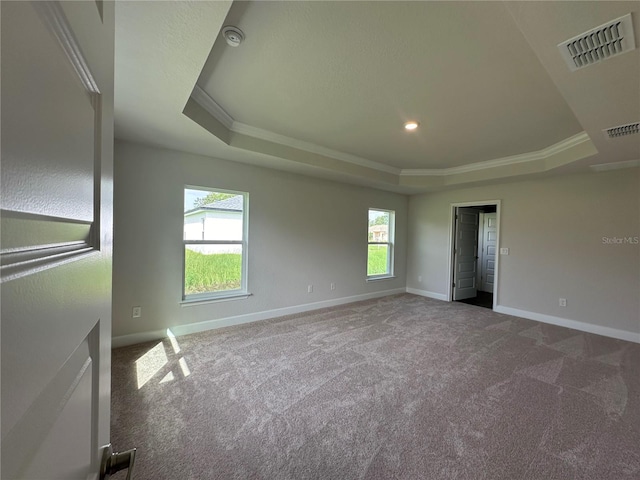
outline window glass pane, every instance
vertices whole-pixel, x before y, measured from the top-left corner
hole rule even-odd
[[[369,245],[368,248],[367,276],[380,275],[388,273],[388,253],[389,249],[388,245]]]
[[[389,242],[389,224],[390,214],[389,212],[374,210],[369,210],[369,217],[368,240],[370,242]]]
[[[244,199],[243,195],[223,192],[191,189],[185,189],[184,222],[184,240],[209,240],[222,241],[226,240],[241,241],[243,233],[243,221]]]
[[[185,295],[217,292],[241,289],[242,258],[242,245],[225,245],[185,245]]]

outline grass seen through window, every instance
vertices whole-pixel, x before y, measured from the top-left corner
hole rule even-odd
[[[368,245],[368,255],[367,274],[368,276],[379,275],[387,273],[387,255],[388,245]]]
[[[242,255],[233,253],[220,253],[206,254],[198,252],[185,248],[185,294],[191,294],[215,292],[240,289],[241,287]]]

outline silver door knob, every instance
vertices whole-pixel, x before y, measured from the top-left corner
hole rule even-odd
[[[112,446],[110,443],[103,448],[103,455],[100,467],[100,471],[99,480],[108,480],[110,476],[119,471],[126,469],[128,470],[126,480],[131,480],[135,461],[136,452],[135,448],[127,451],[114,453]]]

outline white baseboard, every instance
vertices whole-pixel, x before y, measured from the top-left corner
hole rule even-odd
[[[596,334],[608,337],[640,343],[640,332],[635,332],[582,322],[549,315],[532,312],[499,305],[495,305],[494,312],[501,313],[533,320],[590,333]]]
[[[444,301],[448,301],[449,300],[447,296],[448,295],[428,291],[411,288],[407,287],[406,292],[409,293],[430,298]]]
[[[408,291],[404,288],[395,289],[352,296],[300,305],[252,313],[183,325],[168,327],[174,335],[178,336],[247,323],[289,315],[366,300],[403,293]],[[149,341],[162,339],[167,336],[167,330],[155,330],[152,331],[113,337],[112,342],[112,348],[116,348]]]
[[[111,343],[112,348],[117,348],[150,341],[157,340],[167,337],[167,329],[163,330],[157,330],[113,337]]]

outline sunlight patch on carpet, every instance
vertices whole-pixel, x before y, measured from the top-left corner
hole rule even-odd
[[[169,329],[168,328],[166,332],[173,349],[176,354],[180,352],[181,350],[177,340],[175,336],[171,330]]]
[[[137,378],[137,383],[138,389],[142,388],[162,367],[168,363],[168,359],[164,347],[163,342],[159,343],[135,361]]]

